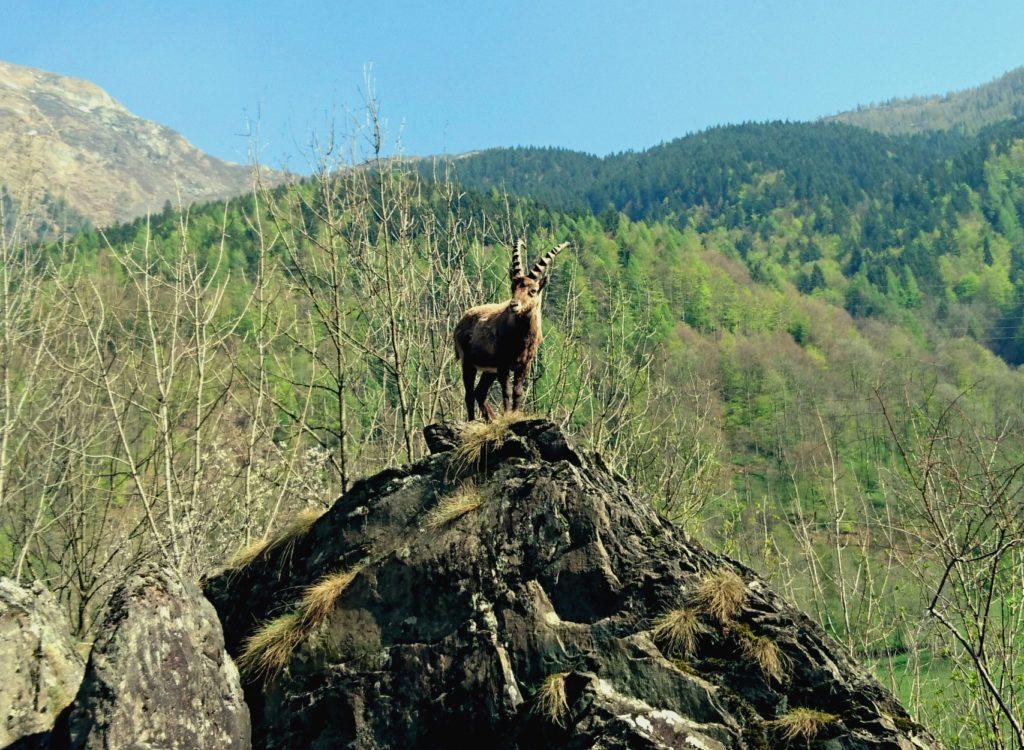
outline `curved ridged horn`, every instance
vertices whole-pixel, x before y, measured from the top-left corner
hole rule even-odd
[[[555,256],[567,247],[569,243],[565,242],[555,247],[538,260],[529,273],[528,277],[535,280],[542,278],[547,272],[548,267]]]
[[[509,270],[510,278],[515,279],[524,275],[524,258],[526,243],[522,238],[516,241],[516,246],[513,251]]]

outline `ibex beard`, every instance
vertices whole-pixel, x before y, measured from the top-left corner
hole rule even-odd
[[[496,379],[501,383],[503,410],[519,410],[523,399],[526,377],[542,340],[541,311],[542,292],[547,283],[550,263],[569,243],[563,243],[547,253],[524,275],[525,242],[519,239],[513,252],[509,270],[511,298],[508,302],[481,305],[468,309],[456,326],[453,335],[456,357],[461,360],[467,418],[471,422],[475,417],[475,404],[488,421],[494,418],[494,412],[487,403],[488,391]],[[478,371],[481,379],[476,381]]]

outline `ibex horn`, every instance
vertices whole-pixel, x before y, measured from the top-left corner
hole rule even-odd
[[[544,276],[547,272],[548,267],[555,256],[567,247],[569,243],[567,242],[557,246],[544,255],[534,266],[528,274],[529,278],[536,280]]]
[[[516,241],[516,246],[513,252],[510,267],[510,277],[513,279],[523,276],[524,258],[524,254],[526,243],[522,238]]]

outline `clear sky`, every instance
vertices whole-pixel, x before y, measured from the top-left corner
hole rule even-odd
[[[556,145],[598,153],[643,148],[714,124],[767,119],[807,119],[898,95],[941,93],[985,82],[1024,63],[1024,0],[925,1],[895,0],[604,2],[303,2],[247,0],[103,2],[99,0],[0,0],[0,59],[93,80],[136,114],[173,127],[202,149],[222,158],[245,162],[248,145],[246,122],[259,114],[263,161],[302,170],[310,133],[359,100],[365,64],[372,63],[378,94],[392,133],[401,128],[404,150],[410,154],[452,153],[500,145]]]

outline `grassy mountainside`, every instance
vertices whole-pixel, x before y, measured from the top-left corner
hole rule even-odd
[[[239,194],[251,189],[251,168],[228,163],[204,154],[171,129],[133,115],[101,89],[89,82],[0,61],[0,182],[8,192],[24,203],[64,201],[72,212],[61,217],[63,226],[73,226],[83,218],[99,226],[161,210],[166,201],[186,204]]]
[[[934,130],[960,129],[966,132],[975,132],[988,125],[1024,116],[1024,66],[1008,72],[988,83],[975,87],[942,95],[898,98],[875,105],[865,106],[825,118],[831,121],[843,122],[884,133],[912,133]]]

